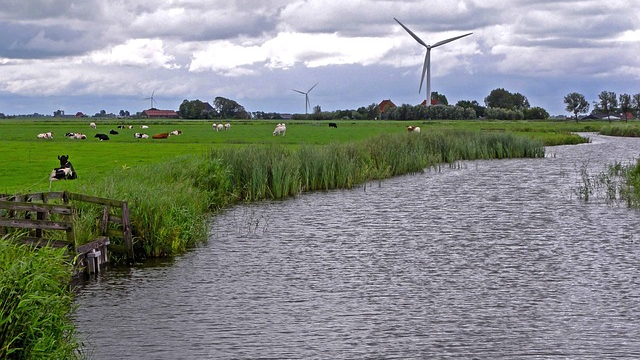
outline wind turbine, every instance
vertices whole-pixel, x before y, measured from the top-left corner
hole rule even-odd
[[[154,97],[155,90],[153,90],[151,97],[146,98],[143,100],[150,100],[151,104],[150,110],[151,109],[155,108],[153,106],[155,102],[157,105],[157,102],[155,101],[153,95]]]
[[[419,93],[420,93],[425,75],[426,71],[427,85],[426,105],[429,106],[431,105],[431,90],[430,67],[430,55],[431,49],[445,44],[464,37],[471,35],[473,33],[469,33],[444,40],[438,42],[432,45],[428,45],[408,28],[399,21],[398,19],[394,18],[394,20],[400,24],[417,42],[426,47],[427,51],[425,57],[421,78],[419,89]]]
[[[317,83],[311,87],[307,92],[300,91],[300,90],[293,89],[291,90],[299,93],[305,95],[305,114],[308,114],[308,108],[310,107],[310,103],[308,95],[309,92],[319,84]]]

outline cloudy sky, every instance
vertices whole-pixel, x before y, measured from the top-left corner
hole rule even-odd
[[[501,88],[526,95],[532,106],[541,106],[553,114],[566,114],[562,97],[571,92],[580,92],[592,103],[602,90],[631,94],[640,93],[640,7],[625,0],[233,0],[3,0],[0,9],[0,112],[7,114],[52,113],[59,109],[69,114],[81,111],[91,115],[103,110],[116,113],[123,109],[134,113],[149,108],[152,92],[158,109],[177,109],[184,99],[211,101],[218,95],[238,102],[249,111],[305,113],[304,96],[291,90],[305,91],[319,83],[309,94],[311,106],[321,105],[322,110],[352,109],[389,99],[398,104],[419,104],[425,97],[425,89],[418,93],[425,49],[394,21],[394,16],[428,44],[473,31],[472,35],[431,50],[432,90],[445,95],[451,104],[461,100],[475,100],[482,104],[492,89]]]

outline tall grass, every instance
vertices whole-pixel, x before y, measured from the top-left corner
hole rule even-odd
[[[618,162],[608,165],[607,169],[595,175],[589,174],[587,165],[583,165],[580,170],[581,178],[581,182],[575,190],[580,199],[588,202],[593,195],[608,202],[613,202],[620,201],[626,203],[629,208],[640,208],[640,159],[636,159],[635,163],[625,164]]]
[[[104,197],[129,201],[136,256],[151,257],[168,256],[182,252],[206,238],[206,214],[233,203],[269,199],[280,199],[295,196],[302,192],[356,187],[371,180],[418,172],[441,163],[453,164],[459,160],[465,160],[545,156],[543,142],[505,133],[489,133],[458,130],[444,130],[421,133],[397,133],[381,135],[363,141],[322,145],[302,145],[295,147],[275,144],[267,145],[251,145],[239,147],[211,148],[208,153],[181,157],[158,164],[119,169],[86,185],[78,185],[73,191]],[[81,217],[81,228],[96,228],[98,213]]]
[[[627,137],[640,137],[640,127],[636,124],[625,123],[623,124],[617,124],[604,126],[599,130],[602,135],[614,136]]]
[[[0,241],[0,359],[63,359],[80,358],[79,352],[80,344],[75,335],[75,328],[70,317],[73,307],[72,294],[69,288],[71,273],[71,262],[64,249],[45,248],[37,249],[27,246],[14,244],[12,239],[5,235]]]

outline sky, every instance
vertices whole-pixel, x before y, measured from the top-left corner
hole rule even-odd
[[[492,90],[499,88],[526,96],[532,106],[544,107],[551,115],[569,115],[562,100],[567,93],[579,92],[592,104],[602,91],[631,94],[640,93],[640,7],[627,0],[236,0],[3,0],[0,9],[0,112],[8,115],[37,113],[51,115],[58,109],[68,114],[128,111],[133,114],[151,107],[177,110],[184,99],[212,102],[218,96],[234,100],[250,112],[305,113],[305,96],[292,89],[305,92],[317,84],[308,95],[311,107],[320,106],[323,111],[354,109],[389,99],[396,104],[418,105],[426,98],[426,88],[418,88],[426,50],[393,19],[398,19],[428,45],[466,33],[474,34],[431,49],[431,88],[446,97],[451,105],[460,100],[478,101],[481,105]]]

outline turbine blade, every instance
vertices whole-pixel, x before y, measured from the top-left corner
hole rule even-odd
[[[398,20],[395,17],[394,20],[400,24],[417,42],[424,46],[428,48],[429,46],[421,39],[409,29]]]
[[[301,94],[305,94],[305,95],[307,94],[303,92],[295,89],[290,89],[293,91],[297,92]]]
[[[429,62],[430,54],[430,48],[428,48],[426,53],[422,71],[420,84],[419,88],[419,92],[420,94],[421,90],[425,76],[426,71],[429,65],[428,62]]]
[[[315,88],[318,84],[317,82],[316,84],[311,87],[307,92],[308,93]]]
[[[461,38],[464,37],[471,35],[473,33],[469,33],[467,34],[461,35],[438,42],[435,44],[430,47],[433,48],[453,41]]]

